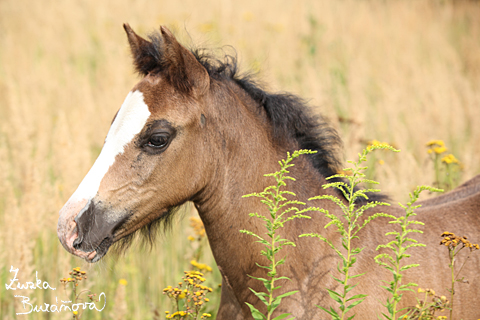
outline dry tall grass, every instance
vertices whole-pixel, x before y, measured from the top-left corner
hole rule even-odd
[[[424,144],[431,139],[443,139],[464,165],[463,180],[480,173],[480,53],[480,7],[478,2],[448,1],[261,1],[155,1],[52,1],[2,0],[0,6],[0,247],[0,319],[46,319],[69,318],[70,314],[15,316],[21,306],[13,291],[6,291],[4,284],[12,277],[8,272],[11,265],[20,269],[21,282],[34,280],[36,270],[40,278],[59,288],[58,280],[73,266],[89,267],[67,254],[56,238],[56,223],[59,210],[78,185],[98,154],[112,117],[137,78],[133,73],[122,23],[127,21],[142,35],[163,24],[173,27],[184,43],[217,48],[227,44],[236,47],[243,69],[261,70],[260,77],[273,90],[291,91],[309,99],[340,131],[344,139],[346,158],[352,159],[366,140],[377,139],[390,143],[403,150],[400,156],[387,156],[386,164],[377,168],[376,175],[384,191],[402,200],[415,185],[432,183],[433,169],[427,158]],[[116,264],[112,259],[90,267],[95,289],[107,293],[108,310],[90,317],[107,318],[121,305],[128,318],[153,318],[153,306],[161,312],[167,307],[161,293],[163,286],[177,282],[177,275],[185,268],[185,223],[181,223],[150,254],[139,250],[131,251]],[[36,300],[36,304],[49,301],[62,292],[32,290],[21,294]],[[116,295],[119,277],[128,279],[125,295]],[[112,302],[114,296],[125,297],[125,301]]]

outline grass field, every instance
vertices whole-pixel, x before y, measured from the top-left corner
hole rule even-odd
[[[14,315],[23,310],[19,295],[27,296],[38,305],[66,298],[58,279],[67,276],[70,268],[79,266],[89,271],[88,285],[94,292],[105,292],[108,306],[101,312],[91,312],[87,319],[153,319],[157,309],[162,320],[169,305],[162,293],[164,286],[177,283],[189,264],[188,219],[177,219],[170,231],[150,252],[137,246],[123,257],[109,258],[95,265],[88,265],[67,253],[57,240],[56,227],[59,210],[77,187],[99,153],[113,116],[138,78],[134,73],[122,23],[127,22],[142,36],[162,25],[168,25],[186,45],[212,48],[219,53],[236,51],[243,70],[259,71],[258,77],[271,91],[289,91],[303,96],[338,129],[344,141],[345,159],[353,159],[369,140],[376,139],[387,142],[402,150],[399,155],[378,156],[386,164],[376,166],[375,175],[383,191],[402,202],[416,185],[433,183],[433,166],[424,144],[432,139],[443,139],[449,149],[463,164],[460,181],[464,181],[480,172],[480,2],[476,1],[240,1],[134,1],[52,1],[2,0],[0,7],[0,319],[67,319],[73,317],[69,312]],[[9,272],[11,266],[19,269],[18,277],[21,283],[35,281],[35,274],[58,290],[5,290],[13,274]],[[221,281],[216,271],[211,277],[213,285]],[[214,264],[208,252],[204,259],[206,263]],[[126,286],[119,284],[120,278],[128,281]],[[189,206],[183,215],[192,214]]]

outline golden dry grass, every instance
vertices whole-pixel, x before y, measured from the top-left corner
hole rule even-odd
[[[433,168],[426,153],[425,143],[431,139],[442,139],[464,166],[462,181],[480,172],[480,19],[480,2],[448,1],[241,1],[156,1],[51,1],[2,0],[0,7],[0,249],[0,318],[15,319],[15,309],[22,307],[4,285],[10,277],[8,271],[11,265],[20,268],[20,281],[32,281],[37,270],[40,278],[60,287],[58,281],[73,266],[89,267],[96,290],[107,292],[108,310],[93,317],[111,318],[120,310],[129,318],[153,318],[152,305],[162,313],[167,307],[161,293],[163,286],[177,282],[176,278],[186,266],[184,248],[186,244],[185,222],[177,224],[166,240],[159,243],[152,253],[132,250],[116,264],[110,259],[96,266],[85,266],[64,251],[55,236],[58,211],[75,189],[92,164],[100,149],[112,117],[128,92],[138,79],[133,73],[122,23],[127,22],[142,35],[164,24],[173,28],[184,43],[217,48],[228,44],[235,48],[244,69],[261,70],[260,78],[272,90],[292,91],[311,101],[339,130],[345,142],[345,157],[351,160],[363,148],[365,141],[375,139],[388,142],[403,150],[400,155],[379,156],[387,163],[377,167],[376,174],[382,189],[400,200],[418,184],[430,184],[433,180]],[[22,293],[41,303],[61,294],[32,290]],[[36,314],[29,319],[69,318],[70,314],[58,315]],[[126,292],[119,291],[118,278],[127,278]],[[125,301],[112,302],[116,295]]]

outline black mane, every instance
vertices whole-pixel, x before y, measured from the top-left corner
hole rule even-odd
[[[211,56],[204,50],[192,50],[193,54],[206,70],[211,78],[220,81],[233,81],[264,109],[271,122],[273,138],[278,145],[286,145],[291,141],[296,141],[299,149],[309,149],[317,153],[306,155],[318,172],[326,178],[336,174],[340,171],[342,162],[338,157],[342,146],[342,141],[335,129],[331,127],[321,115],[315,115],[303,99],[295,95],[287,93],[277,93],[273,94],[265,91],[256,83],[251,74],[240,75],[237,66],[237,59],[226,54],[223,61]],[[380,193],[367,192],[368,200],[361,198],[356,199],[359,204],[374,201],[388,201],[388,197]],[[330,182],[342,181],[341,177],[327,180]],[[337,190],[340,196],[344,196],[341,191]],[[291,152],[296,150],[287,150]]]

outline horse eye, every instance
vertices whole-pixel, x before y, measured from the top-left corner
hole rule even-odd
[[[147,144],[149,147],[161,148],[165,147],[168,143],[169,139],[169,135],[165,133],[156,133],[151,135],[149,140]]]

